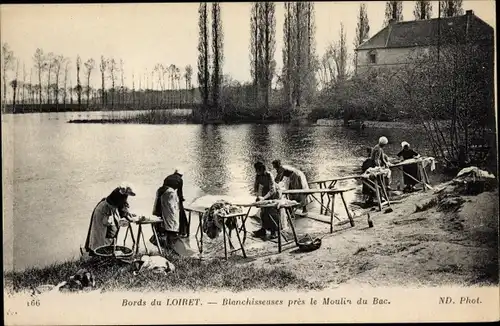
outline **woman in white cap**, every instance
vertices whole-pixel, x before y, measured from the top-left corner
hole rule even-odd
[[[373,166],[376,167],[382,167],[386,168],[391,166],[391,164],[388,159],[387,155],[384,154],[383,147],[385,147],[388,143],[388,139],[384,136],[383,136],[379,138],[378,144],[373,147],[371,153],[371,159],[373,162]],[[390,180],[390,174],[389,176],[385,178],[385,182],[387,189],[391,189],[389,188]]]
[[[373,147],[371,153],[371,158],[373,162],[375,167],[387,167],[391,165],[388,161],[387,157],[384,153],[383,148],[384,147],[388,144],[388,139],[384,136],[383,136],[379,138],[378,144]]]
[[[417,164],[409,164],[403,166],[404,178],[404,182],[405,186],[404,191],[412,191],[417,182],[418,178],[418,168]],[[406,160],[419,157],[419,154],[414,151],[414,150],[410,148],[410,144],[404,140],[401,144],[402,150],[396,155],[404,160]]]
[[[93,210],[84,249],[92,255],[93,255],[95,250],[99,247],[108,245],[112,245],[117,236],[119,227],[119,219],[122,218],[129,220],[132,215],[128,212],[129,205],[127,201],[128,196],[136,196],[131,186],[127,184],[123,184],[114,189],[110,195],[100,201]]]

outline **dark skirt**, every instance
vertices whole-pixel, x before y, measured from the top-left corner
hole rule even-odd
[[[160,243],[159,245],[164,248],[172,248],[175,242],[177,241],[178,237],[178,232],[168,231],[163,227],[163,224],[156,223],[152,225],[155,229],[157,233]],[[154,235],[152,235],[149,240],[153,245],[158,246],[158,244]]]
[[[277,208],[271,207],[264,207],[266,208],[261,208],[260,213],[261,220],[263,229],[271,231],[277,231],[278,229],[278,220],[280,217],[280,212]]]
[[[363,184],[362,187],[362,194],[366,196],[370,196],[371,197],[376,195],[374,191],[369,187],[365,184]]]
[[[403,171],[407,174],[404,174],[404,184],[407,186],[413,186],[417,184],[417,181],[416,181],[407,175],[409,175],[418,180],[418,168],[417,164],[409,164],[411,165],[407,165],[403,166]]]
[[[179,233],[182,234],[188,234],[189,228],[188,222],[185,210],[184,209],[183,203],[181,200],[179,203],[180,216],[179,214]]]

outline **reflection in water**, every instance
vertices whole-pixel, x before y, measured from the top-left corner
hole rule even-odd
[[[269,126],[264,124],[259,124],[255,125],[250,125],[250,131],[249,138],[251,161],[254,162],[260,161],[267,165],[271,162],[271,155]]]
[[[378,137],[386,135],[390,142],[386,149],[387,154],[392,157],[399,152],[401,141],[407,140],[416,151],[424,155],[430,154],[425,135],[418,131],[377,129],[368,128],[362,132],[341,128],[282,125],[238,125],[216,126],[184,125],[137,125],[67,124],[66,120],[78,118],[79,113],[2,115],[2,143],[11,147],[12,202],[12,210],[4,210],[4,225],[14,224],[11,238],[14,242],[15,266],[19,269],[34,265],[44,265],[78,256],[79,247],[85,239],[91,212],[97,202],[121,181],[129,181],[137,188],[137,196],[131,199],[131,206],[138,214],[150,214],[156,189],[177,165],[184,168],[184,193],[188,204],[205,195],[225,195],[244,200],[253,200],[251,194],[254,178],[253,164],[258,160],[263,160],[271,171],[271,160],[278,159],[302,169],[310,181],[353,174],[365,158],[365,148],[376,144]],[[346,194],[347,202],[355,201],[355,191]],[[316,223],[302,226],[306,229],[324,225]],[[346,181],[342,186],[358,186],[354,181]],[[83,113],[96,118],[101,113]],[[340,201],[335,207],[341,207]]]
[[[194,156],[197,163],[197,167],[195,171],[191,171],[195,176],[196,185],[206,194],[219,195],[227,193],[229,175],[228,166],[229,157],[226,152],[227,145],[222,137],[218,125],[204,125],[200,130],[197,139],[197,150]]]

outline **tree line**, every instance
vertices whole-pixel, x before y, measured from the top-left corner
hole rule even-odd
[[[250,12],[250,37],[249,52],[251,83],[247,84],[236,83],[228,84],[229,76],[223,74],[224,52],[224,38],[220,3],[200,3],[198,10],[198,20],[199,32],[197,74],[199,97],[192,85],[193,68],[189,65],[182,70],[173,64],[157,64],[151,69],[136,75],[132,74],[132,90],[125,86],[124,61],[102,56],[99,61],[90,58],[84,61],[78,56],[72,68],[70,58],[37,49],[33,57],[33,67],[28,67],[15,58],[7,43],[2,44],[3,109],[7,102],[7,88],[11,88],[13,108],[18,104],[62,106],[75,105],[77,109],[106,109],[146,107],[151,108],[200,103],[202,115],[221,117],[236,110],[253,112],[265,118],[278,113],[282,117],[308,112],[308,108],[317,101],[321,91],[343,83],[354,75],[350,68],[356,65],[356,58],[347,51],[347,35],[341,21],[339,37],[330,43],[320,58],[315,52],[315,27],[314,2],[284,2],[283,44],[282,53],[283,60],[281,71],[277,71],[277,64],[274,58],[276,51],[276,4],[272,2],[257,2],[252,4]],[[366,6],[363,2],[359,7],[356,32],[353,46],[357,47],[371,36]],[[385,23],[402,20],[403,1],[386,1]],[[449,1],[440,1],[441,16],[445,17],[463,14],[462,0]],[[427,19],[432,16],[432,1],[416,1],[414,9],[414,19]],[[101,79],[100,87],[91,87],[91,80],[97,69]],[[77,75],[73,77],[70,70],[75,68]],[[8,81],[9,72],[15,75]],[[235,86],[246,90],[234,90]],[[22,77],[20,71],[22,65]]]
[[[77,110],[85,110],[153,108],[182,107],[197,102],[195,91],[192,85],[193,68],[190,64],[182,69],[174,64],[166,64],[158,63],[151,69],[136,75],[132,74],[132,88],[125,87],[125,64],[122,59],[108,58],[102,56],[98,62],[92,58],[83,61],[79,54],[76,58],[74,68],[70,58],[51,52],[46,53],[43,49],[37,48],[32,58],[33,62],[31,67],[20,63],[20,59],[16,58],[8,43],[2,43],[2,112],[5,112],[7,104],[11,103],[11,111],[15,113],[48,110],[63,110],[68,107]],[[91,87],[92,77],[100,79],[100,87]],[[12,95],[11,99],[7,99],[8,92]],[[75,75],[71,74],[71,69],[75,69]],[[12,73],[12,79],[8,79]]]
[[[209,13],[209,5],[202,2],[199,6],[198,81],[202,99],[201,106],[203,114],[219,118],[230,115],[236,111],[244,111],[239,113],[247,115],[259,115],[264,119],[278,115],[284,117],[292,115],[299,116],[309,112],[310,107],[316,102],[322,90],[329,89],[350,79],[354,73],[348,68],[356,66],[356,57],[347,52],[347,36],[342,21],[338,38],[330,43],[320,58],[315,52],[315,19],[313,2],[284,2],[283,44],[282,53],[283,61],[281,71],[277,71],[277,64],[274,58],[276,51],[276,4],[271,2],[253,2],[250,11],[250,37],[249,52],[251,83],[242,84],[232,81],[231,85],[222,83],[225,79],[221,69],[223,60],[223,27],[220,21],[221,9],[218,3],[213,4]],[[356,48],[370,37],[370,28],[366,5],[362,3],[359,8],[354,46]],[[385,23],[402,20],[403,1],[386,1]],[[440,1],[441,17],[449,17],[463,14],[462,1]],[[413,11],[415,20],[428,19],[432,16],[432,1],[417,1]],[[276,88],[272,89],[273,81]]]

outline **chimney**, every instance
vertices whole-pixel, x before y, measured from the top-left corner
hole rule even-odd
[[[466,13],[466,15],[470,16],[474,14],[473,10],[467,10]]]

